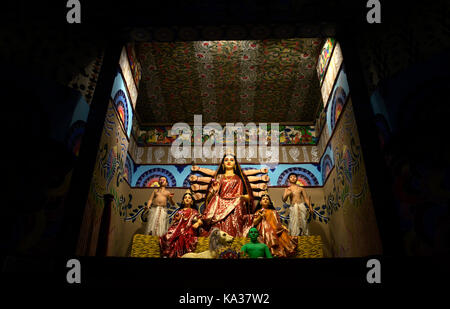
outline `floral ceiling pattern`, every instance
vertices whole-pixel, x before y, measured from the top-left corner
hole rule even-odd
[[[142,75],[136,109],[140,121],[143,126],[154,123],[194,122],[194,114],[203,114],[203,122],[314,122],[318,106],[322,105],[316,68],[317,60],[325,39],[305,38],[307,39],[280,39],[233,41],[152,42],[136,43],[136,54],[142,66]]]

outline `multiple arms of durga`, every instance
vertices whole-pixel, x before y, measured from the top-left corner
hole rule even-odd
[[[207,190],[209,184],[213,179],[214,175],[217,171],[206,168],[202,168],[198,166],[194,165],[190,168],[194,172],[199,172],[207,176],[200,176],[192,175],[188,178],[191,183],[191,189],[194,193],[194,197],[197,201],[205,198],[206,194],[202,192]],[[267,183],[270,179],[268,175],[267,176],[268,170],[266,167],[261,169],[252,169],[243,171],[250,183],[251,189],[252,187],[254,197],[260,197],[263,193],[268,188]],[[255,176],[255,175],[263,174],[259,176]]]

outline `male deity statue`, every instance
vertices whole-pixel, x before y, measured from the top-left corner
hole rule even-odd
[[[284,191],[282,198],[284,203],[289,197],[290,201],[290,218],[288,227],[290,231],[291,235],[298,236],[305,236],[309,235],[309,231],[307,221],[307,215],[308,211],[313,214],[313,208],[312,208],[310,199],[307,195],[305,190],[301,186],[297,185],[297,174],[291,173],[288,177],[289,186]]]
[[[173,198],[174,194],[166,189],[167,183],[167,178],[162,175],[159,179],[159,183],[160,187],[154,190],[151,195],[147,204],[146,208],[150,210],[148,217],[148,222],[146,230],[146,234],[161,236],[168,232],[168,222],[169,222],[167,210],[167,206],[168,200],[171,205],[175,205]]]

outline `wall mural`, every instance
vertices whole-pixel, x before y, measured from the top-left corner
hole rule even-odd
[[[331,59],[327,68],[323,82],[321,86],[322,101],[324,106],[327,104],[332,89],[335,81],[340,69],[343,62],[343,57],[339,42],[337,42],[334,48]]]
[[[317,70],[317,74],[319,79],[319,83],[322,84],[326,70],[327,70],[329,61],[330,61],[332,53],[335,43],[335,39],[333,38],[328,38],[325,42],[322,49],[321,53],[319,57],[316,70]]]
[[[123,47],[121,53],[119,61],[119,65],[121,72],[123,78],[127,88],[128,92],[128,94],[131,100],[130,103],[133,108],[135,108],[138,94],[138,91],[135,82],[134,77],[132,73],[129,61],[129,56],[128,58],[126,47]]]
[[[321,90],[326,107],[320,114],[316,122],[316,130],[320,139],[318,147],[325,148],[321,158],[320,165],[324,185],[325,205],[314,208],[314,216],[318,214],[324,217],[320,221],[325,223],[332,222],[330,226],[330,243],[332,256],[357,256],[381,253],[381,246],[370,193],[363,161],[356,123],[354,118],[353,109],[350,99],[350,92],[342,54],[339,43],[336,43]],[[338,221],[330,219],[338,214]]]
[[[125,163],[127,159],[128,140],[124,132],[121,128],[120,120],[116,112],[114,102],[110,101],[108,108],[99,149],[98,150],[96,162],[92,178],[86,207],[77,250],[78,254],[87,255],[94,255],[95,253],[102,210],[104,205],[104,194],[113,194],[115,211],[118,211],[121,205],[126,201],[120,188],[124,182],[126,171]]]
[[[331,113],[330,118],[331,127],[333,130],[341,113],[348,94],[348,90],[346,91],[343,87],[339,86],[334,91],[331,103],[330,112]]]
[[[348,198],[351,204],[355,205],[360,204],[363,199],[367,189],[367,183],[365,182],[359,187],[355,186],[354,176],[358,174],[361,164],[361,157],[360,146],[355,144],[354,138],[352,136],[350,148],[345,145],[341,148],[336,147],[334,151],[336,155],[336,170],[338,183],[343,185],[340,197],[343,202]]]
[[[111,95],[111,99],[113,100],[116,110],[120,117],[121,122],[127,135],[130,136],[131,132],[133,116],[133,111],[131,105],[131,101],[128,92],[127,88],[120,70],[118,70],[114,81],[112,90]]]
[[[302,186],[314,186],[323,184],[319,179],[321,179],[316,177],[317,173],[315,174],[312,169],[308,169],[306,163],[303,167],[297,166],[285,168],[283,172],[279,176],[277,180],[277,186],[285,186],[288,182],[288,177],[291,172],[297,174],[298,179],[296,183]],[[317,169],[317,165],[313,167]]]
[[[327,106],[326,115],[326,121],[328,128],[328,132],[333,132],[338,118],[342,110],[344,104],[349,94],[349,88],[347,80],[347,76],[346,74],[344,64],[342,66],[334,86]]]
[[[191,165],[187,165],[183,164],[179,165],[134,165],[134,171],[132,175],[131,187],[153,187],[158,186],[158,177],[163,176],[167,177],[169,187],[182,187],[189,188],[188,178],[191,173]],[[298,183],[303,186],[320,186],[323,184],[319,164],[279,164],[272,168],[264,165],[254,165],[242,164],[241,166],[244,170],[250,168],[260,168],[267,167],[269,170],[268,174],[270,178],[269,186],[285,186],[287,182],[288,173],[295,172],[298,176]],[[199,165],[197,166],[213,169],[217,169],[217,165]]]
[[[127,151],[126,163],[125,161],[124,172],[124,178],[129,184],[132,183],[133,179],[134,178],[132,178],[135,167],[134,169],[134,163],[131,157]]]
[[[165,176],[168,182],[168,187],[177,187],[177,183],[176,179],[173,174],[169,171],[170,167],[152,167],[147,170],[139,175],[138,178],[136,174],[136,183],[134,183],[134,187],[159,187],[158,181],[160,177]]]
[[[125,94],[122,90],[118,90],[115,95],[114,98],[114,102],[116,110],[123,125],[126,130],[130,121],[130,117],[129,113],[128,102],[127,98]]]
[[[315,128],[317,133],[317,137],[319,141],[319,145],[325,145],[332,134],[337,122],[346,102],[350,92],[348,84],[344,65],[342,65],[339,72],[337,79],[331,92],[328,101],[328,103],[325,107],[320,113],[317,120],[316,119]]]
[[[334,235],[331,242],[333,256],[357,256],[363,254],[373,254],[381,252],[381,245],[372,205],[372,202],[365,169],[351,102],[349,101],[346,105],[341,119],[331,142],[334,156],[334,170],[330,175],[324,188],[326,198],[325,215],[330,218],[339,211],[343,212],[339,214],[340,220],[334,220],[331,228]]]
[[[346,111],[344,117],[341,122],[342,124],[336,133],[332,142],[333,146],[334,162],[336,170],[336,177],[333,181],[333,194],[326,199],[331,203],[328,205],[329,215],[340,206],[335,203],[342,204],[348,199],[351,204],[356,205],[360,204],[364,198],[368,188],[366,182],[362,182],[361,186],[357,187],[354,177],[359,174],[362,164],[362,156],[359,142],[357,143],[354,135],[357,129],[354,121],[353,110],[351,103],[346,106]],[[366,175],[362,175],[357,179],[363,179]]]
[[[314,145],[317,143],[317,139],[315,135],[315,130],[314,126],[290,125],[279,125],[279,145]],[[155,126],[153,127],[142,128],[135,134],[137,137],[137,145],[141,147],[160,145],[171,145],[173,141],[175,141],[178,135],[170,135],[171,126]],[[266,133],[268,142],[270,142],[271,132],[270,124],[268,124]],[[245,142],[248,144],[250,140],[250,135],[247,131],[245,134]],[[211,137],[207,135],[202,135],[202,143],[206,142]],[[194,135],[192,131],[191,142],[194,145]],[[226,140],[226,132],[224,135],[224,142],[228,142]],[[256,134],[259,134],[259,128],[258,126]]]
[[[329,174],[334,166],[334,157],[333,152],[331,148],[331,145],[328,145],[321,159],[320,166],[322,176],[322,180],[324,184]]]
[[[113,106],[113,102],[111,100],[107,111],[107,115],[105,119],[101,143],[97,154],[96,165],[92,179],[89,198],[92,205],[103,205],[103,195],[109,191],[108,188],[112,182],[114,185],[113,179],[120,167],[121,157],[118,151],[124,148],[124,145],[118,149],[117,144],[123,130],[119,129],[120,125]],[[121,182],[116,178],[116,184]]]
[[[211,158],[203,155],[201,158],[193,158],[194,155],[191,148],[191,152],[189,153],[187,158],[174,158],[171,152],[171,147],[166,146],[150,147],[137,147],[133,138],[130,141],[130,145],[128,151],[135,164],[155,164],[159,165],[170,164],[191,164],[193,160],[197,164],[218,164],[221,158]],[[326,144],[325,146],[282,146],[278,148],[278,155],[279,163],[289,163],[293,164],[302,163],[319,163],[320,161],[322,150],[326,148]],[[255,145],[254,148],[247,146],[243,147],[239,162],[243,164],[269,164],[268,160],[264,158],[260,155],[264,150]],[[204,148],[204,153],[210,156],[210,152],[208,148]],[[237,153],[238,149],[234,148],[235,152]]]

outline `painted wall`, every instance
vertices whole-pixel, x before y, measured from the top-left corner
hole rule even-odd
[[[382,253],[382,248],[371,197],[358,135],[358,129],[355,122],[343,56],[339,42],[337,42],[332,55],[321,89],[325,107],[321,112],[316,122],[316,129],[319,136],[318,148],[321,152],[320,168],[324,185],[323,190],[325,205],[324,210],[328,225],[328,233],[326,238],[330,255],[334,257],[343,257],[362,256]]]
[[[140,64],[135,61],[134,46],[130,44],[122,48],[115,78],[112,87],[109,104],[97,155],[95,168],[93,173],[78,242],[77,255],[95,255],[97,246],[99,229],[104,208],[104,194],[111,194],[114,198],[114,214],[118,212],[118,207],[126,201],[130,189],[126,181],[130,175],[126,174],[132,169],[126,164],[128,155],[129,141],[133,125],[134,115],[133,107],[135,106],[140,77]],[[116,216],[113,216],[110,233],[113,241],[120,235],[122,225],[117,223]]]
[[[334,38],[328,38],[325,42],[322,48],[322,50],[319,56],[317,63],[316,69],[320,85],[321,84],[322,84],[331,56],[336,43]]]
[[[116,76],[114,80],[113,86],[111,94],[111,98],[121,120],[121,122],[128,136],[130,136],[132,127],[133,115],[132,102],[128,90],[124,76],[121,70],[118,69]]]
[[[97,244],[99,231],[104,205],[103,195],[107,194],[112,194],[115,201],[126,196],[127,187],[124,187],[124,169],[127,153],[128,141],[113,102],[110,101],[98,152],[89,192],[78,244],[77,254],[84,255],[95,255]]]
[[[351,100],[349,99],[338,122],[330,144],[334,157],[334,166],[324,186],[324,192],[326,204],[326,213],[329,218],[330,240],[331,255],[335,257],[352,257],[382,254],[381,244],[366,174],[363,156],[361,150],[357,127],[355,122]]]

